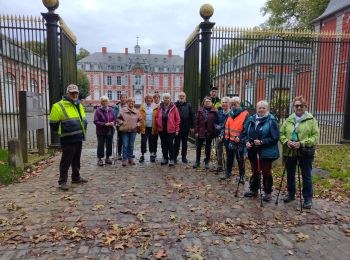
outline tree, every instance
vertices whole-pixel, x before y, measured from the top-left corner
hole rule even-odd
[[[79,54],[77,56],[77,61],[78,61],[90,55],[90,52],[87,50],[83,48],[80,48],[79,50]]]
[[[288,29],[313,29],[312,21],[321,15],[327,7],[329,0],[267,0],[265,4],[261,9],[262,16],[270,15],[268,19],[263,26],[271,27],[275,28],[280,27]]]
[[[89,94],[90,96],[90,83],[87,76],[85,72],[79,69],[77,71],[77,84],[79,88],[80,93],[79,94],[79,98],[86,98]]]

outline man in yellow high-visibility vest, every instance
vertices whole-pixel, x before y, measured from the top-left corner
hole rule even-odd
[[[72,168],[72,183],[87,183],[86,179],[80,177],[80,162],[82,147],[82,141],[85,140],[87,123],[84,109],[79,98],[79,87],[73,84],[67,85],[66,95],[63,99],[53,105],[50,115],[50,127],[55,131],[57,131],[60,138],[61,147],[62,151],[62,155],[59,168],[60,172],[59,182],[59,189],[66,191],[68,190],[67,182],[68,176],[68,172],[70,165]]]

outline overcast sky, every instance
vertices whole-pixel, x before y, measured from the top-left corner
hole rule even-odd
[[[214,8],[214,14],[210,20],[220,26],[237,26],[250,27],[259,25],[268,18],[261,15],[260,10],[266,0],[217,0],[213,1],[187,0],[60,0],[60,6],[56,11],[64,20],[77,37],[78,41],[78,48],[83,47],[91,52],[100,52],[102,46],[106,46],[109,52],[124,52],[124,48],[129,48],[129,52],[133,52],[137,34],[142,53],[146,53],[151,48],[151,53],[166,54],[168,49],[172,49],[174,54],[183,56],[185,40],[194,29],[202,20],[199,14],[200,6],[205,3],[210,3]],[[37,16],[42,12],[47,12],[41,0],[0,0],[0,14],[23,14]]]

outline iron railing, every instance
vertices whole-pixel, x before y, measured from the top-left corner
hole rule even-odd
[[[265,30],[231,28],[223,27],[214,27],[212,31],[211,40],[210,78],[213,86],[218,88],[220,96],[231,96],[236,95],[240,96],[243,104],[247,107],[254,107],[259,100],[268,100],[272,111],[278,118],[281,124],[293,111],[291,104],[294,97],[301,95],[305,97],[309,104],[308,109],[318,121],[321,133],[320,144],[331,144],[341,142],[343,134],[343,130],[345,99],[345,90],[349,80],[348,75],[349,66],[350,34],[320,33],[305,31]],[[193,76],[189,70],[189,64],[196,64],[193,60],[197,56],[189,51],[192,47],[193,42],[187,41],[185,56],[185,81],[189,87],[194,86]],[[201,32],[197,32],[191,39],[197,39]],[[187,90],[190,94],[194,90]],[[200,47],[195,50],[199,52]]]

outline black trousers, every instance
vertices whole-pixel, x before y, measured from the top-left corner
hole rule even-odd
[[[205,153],[206,159],[205,157],[205,162],[209,162],[210,160],[211,152],[211,148],[212,138],[197,138],[196,141],[196,162],[200,162],[201,154],[201,150],[204,143],[205,141]]]
[[[159,135],[161,140],[161,144],[163,156],[164,159],[169,160],[174,160],[174,143],[175,133],[169,133],[159,132]]]
[[[121,155],[122,153],[122,148],[123,144],[122,139],[122,135],[121,130],[120,132],[118,128],[117,134],[118,140],[117,144],[118,148],[118,155]]]
[[[177,158],[179,154],[180,147],[180,143],[182,144],[181,151],[182,158],[186,158],[187,154],[188,144],[187,146],[189,132],[187,131],[185,132],[178,132],[180,133],[176,136],[175,137],[175,147],[174,145],[175,158]]]
[[[109,135],[104,135],[102,136],[97,136],[97,140],[98,144],[97,147],[97,157],[100,158],[104,158],[104,152],[106,146],[106,157],[110,157],[112,154],[112,148],[113,136]]]
[[[80,179],[80,162],[82,147],[82,141],[77,142],[64,144],[61,144],[62,154],[62,155],[59,168],[60,170],[60,175],[58,183],[61,184],[66,183],[68,178],[68,172],[70,165],[72,168],[72,180],[76,181]]]
[[[240,150],[229,149],[225,144],[227,160],[226,167],[226,169],[228,173],[231,173],[234,163],[234,160],[235,156],[238,164],[240,177],[244,177],[245,175],[245,170],[244,153],[244,149]]]
[[[153,140],[158,137],[156,136],[158,135],[152,135],[152,127],[146,127],[145,134],[141,134],[141,153],[143,154],[147,152],[147,142],[148,140],[149,151],[150,153],[154,153],[156,152],[156,148],[154,147],[158,144]]]

